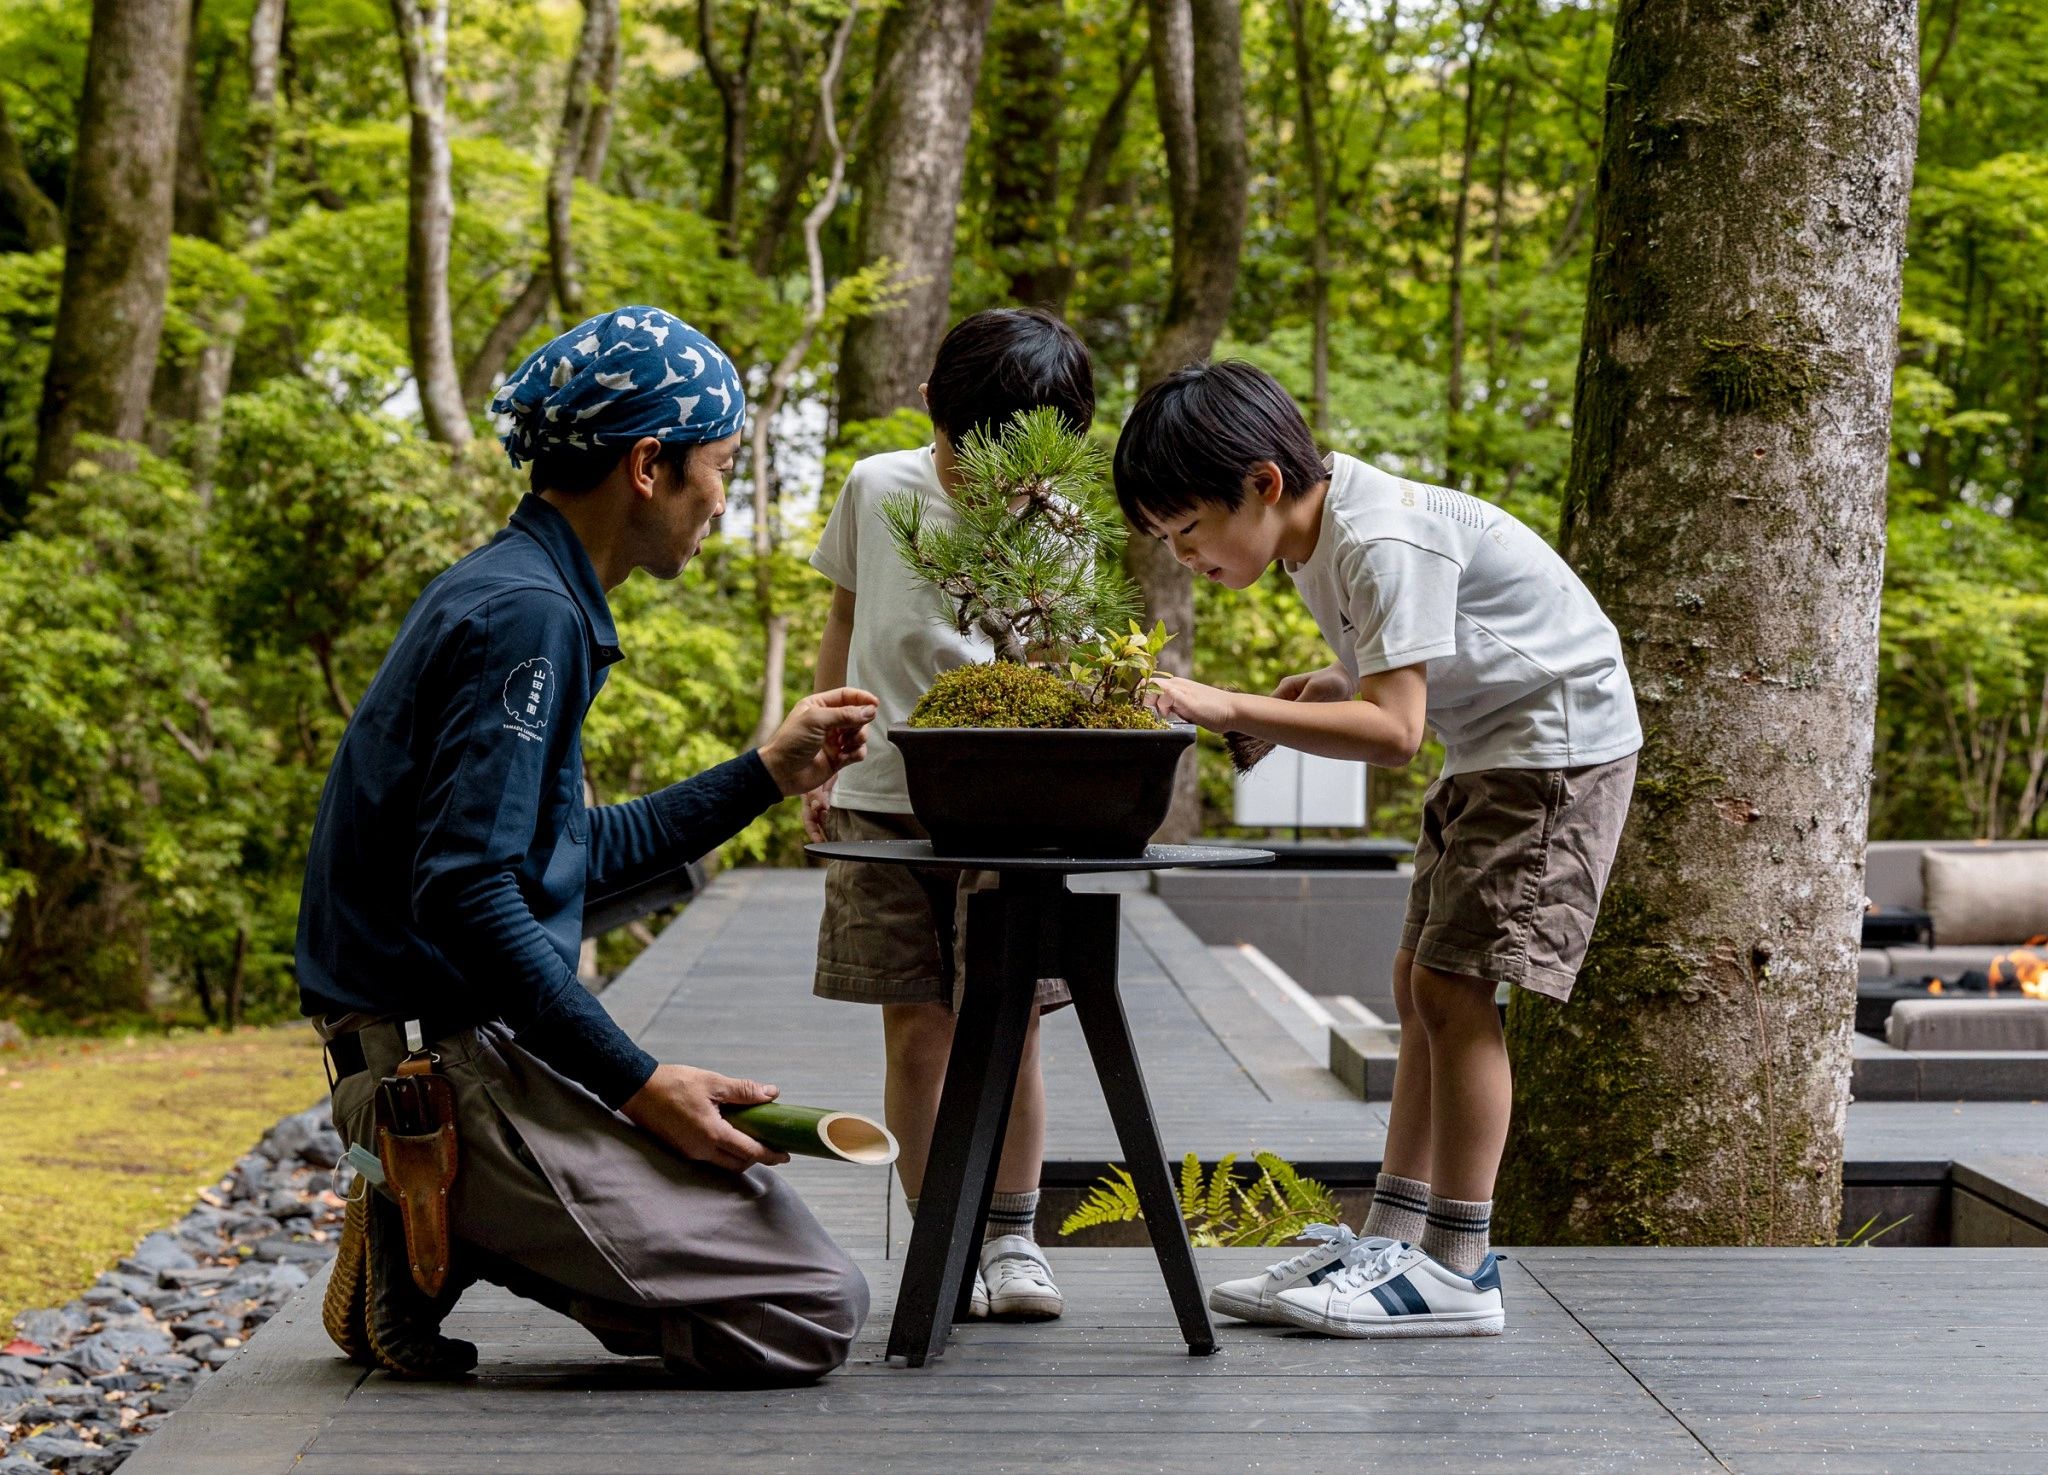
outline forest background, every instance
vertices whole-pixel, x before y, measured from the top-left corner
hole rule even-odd
[[[1330,447],[1498,502],[1556,536],[1590,260],[1612,6],[1533,0],[1002,0],[748,4],[741,0],[396,0],[121,0],[132,56],[184,55],[158,102],[113,119],[113,164],[77,156],[89,70],[125,40],[83,0],[0,0],[0,698],[0,1010],[41,1030],[295,1013],[289,966],[306,834],[335,742],[410,602],[429,577],[496,529],[520,491],[481,414],[494,377],[587,310],[633,301],[663,305],[713,334],[747,373],[756,413],[724,530],[677,583],[634,577],[613,596],[626,651],[586,729],[590,794],[601,803],[649,790],[729,756],[808,685],[828,587],[803,561],[848,464],[863,453],[924,443],[929,426],[906,405],[944,322],[992,304],[1046,302],[1068,316],[1096,354],[1103,437],[1175,354],[1244,356],[1289,385]],[[2048,10],[1987,0],[1928,0],[1921,17],[1921,114],[1897,365],[1871,837],[2038,836],[2048,795]],[[68,251],[92,168],[117,213],[95,241],[172,233],[159,329],[127,422],[83,416],[58,459],[44,396]],[[1205,678],[1255,689],[1329,659],[1291,588],[1276,574],[1249,597],[1192,590],[1192,663]],[[1431,762],[1371,776],[1372,831],[1410,836]],[[795,862],[802,839],[792,804],[731,843],[727,861]],[[1203,749],[1203,829],[1228,828],[1228,764]],[[172,158],[168,193],[120,190],[121,158]],[[67,347],[84,378],[116,368],[76,324]],[[614,933],[592,966],[615,970],[648,932]],[[444,298],[407,267],[445,252]]]

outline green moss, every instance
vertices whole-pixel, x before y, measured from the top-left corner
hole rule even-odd
[[[1096,707],[1072,684],[1053,673],[1008,662],[962,666],[941,674],[912,710],[907,725],[920,728],[967,727],[1159,729],[1167,725],[1152,712],[1123,700]]]
[[[318,1043],[310,1029],[297,1025],[257,1030],[104,1040],[35,1040],[25,1047],[0,1051],[0,1220],[0,1329],[21,1309],[57,1304],[75,1295],[146,1232],[172,1222],[280,1117],[318,1101],[323,1089]]]
[[[1706,355],[1698,374],[1699,386],[1724,414],[1768,413],[1799,408],[1820,377],[1811,359],[1794,350],[1754,341],[1701,338],[1699,342]]]

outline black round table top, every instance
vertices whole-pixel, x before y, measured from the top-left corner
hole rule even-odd
[[[1047,854],[992,856],[943,856],[935,854],[928,840],[885,840],[812,843],[806,846],[806,853],[819,858],[946,869],[1080,873],[1258,865],[1274,860],[1273,852],[1261,849],[1203,845],[1151,845],[1138,857],[1090,857]]]

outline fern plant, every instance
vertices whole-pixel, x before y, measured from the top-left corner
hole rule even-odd
[[[1193,1244],[1199,1248],[1280,1246],[1297,1239],[1310,1224],[1335,1222],[1340,1212],[1336,1196],[1325,1184],[1304,1176],[1278,1155],[1261,1151],[1252,1156],[1257,1173],[1246,1181],[1238,1178],[1236,1153],[1221,1159],[1212,1173],[1205,1173],[1197,1154],[1189,1153],[1182,1162],[1178,1205]],[[1113,1164],[1061,1226],[1063,1237],[1105,1224],[1143,1221],[1144,1216],[1133,1181],[1126,1170]]]
[[[1105,490],[1109,456],[1097,443],[1069,429],[1055,410],[1044,407],[1017,414],[999,433],[971,432],[957,450],[960,484],[951,499],[951,525],[933,520],[923,499],[905,493],[884,501],[882,514],[905,564],[949,601],[958,633],[989,638],[998,660],[1024,664],[1035,655],[1063,660],[1075,645],[1123,625],[1138,609],[1136,590],[1119,566],[1126,531],[1119,511]]]

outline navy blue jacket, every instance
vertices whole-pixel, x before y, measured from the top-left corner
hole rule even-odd
[[[749,752],[685,782],[628,802],[591,809],[584,806],[580,728],[610,665],[622,658],[605,594],[573,528],[548,502],[529,494],[494,540],[442,574],[421,594],[343,736],[323,792],[308,858],[299,917],[297,966],[302,1008],[308,1015],[358,1011],[468,1023],[499,1019],[533,1052],[615,1108],[643,1085],[656,1062],[627,1037],[575,976],[584,904],[679,868],[718,845],[782,797],[756,752]]]

